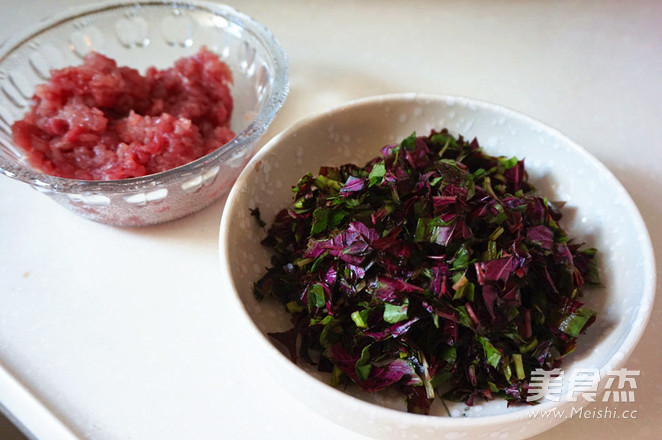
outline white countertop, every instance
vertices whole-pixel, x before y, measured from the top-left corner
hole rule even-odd
[[[0,176],[0,407],[35,438],[152,439],[366,439],[327,421],[292,399],[266,372],[269,366],[242,363],[246,349],[227,309],[218,269],[217,240],[223,201],[183,220],[144,229],[119,229],[83,220],[21,183]],[[662,122],[662,1],[411,1],[274,1],[239,0],[226,2],[269,26],[289,55],[291,95],[262,142],[303,117],[358,97],[405,91],[464,95],[505,105],[550,124],[582,145],[608,167],[628,190],[646,221],[662,271]],[[636,420],[572,419],[536,438],[543,440],[584,437],[608,439],[649,438],[662,430],[662,364],[657,335],[662,332],[662,304],[658,301],[647,331],[626,367],[641,372],[635,401],[613,405],[637,411]],[[34,20],[84,0],[0,0],[0,41]]]

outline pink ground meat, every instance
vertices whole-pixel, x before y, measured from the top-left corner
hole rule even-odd
[[[148,175],[180,166],[205,155],[231,140],[235,136],[229,127],[233,106],[229,85],[232,81],[231,71],[216,55],[203,48],[196,55],[178,60],[173,67],[165,70],[149,68],[144,76],[134,69],[117,66],[116,62],[98,53],[88,55],[81,66],[64,68],[53,72],[49,83],[37,86],[30,111],[12,126],[14,140],[24,151],[31,166],[44,173],[67,178],[91,180],[114,180]]]

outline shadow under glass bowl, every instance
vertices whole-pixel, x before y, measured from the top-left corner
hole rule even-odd
[[[0,46],[0,171],[6,176],[26,183],[72,211],[90,220],[121,226],[141,226],[171,221],[202,209],[228,192],[240,172],[255,152],[257,142],[284,103],[288,93],[288,64],[285,52],[266,27],[229,6],[208,1],[187,0],[177,1],[113,1],[69,9],[66,13],[46,20]],[[144,72],[150,65],[161,69],[172,66],[177,59],[195,54],[203,45],[218,56],[232,71],[234,81],[230,88],[234,102],[231,127],[237,136],[218,149],[194,161],[176,168],[147,176],[121,180],[95,181],[61,178],[37,172],[26,162],[24,153],[12,142],[11,125],[28,111],[35,86],[48,80],[51,70],[80,64],[87,53],[96,51],[114,59],[119,66],[126,65]]]

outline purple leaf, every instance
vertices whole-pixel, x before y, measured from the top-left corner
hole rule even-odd
[[[364,188],[365,184],[365,179],[357,178],[359,177],[350,176],[347,180],[344,185],[340,190],[340,194],[344,196],[352,193],[360,191]]]
[[[553,232],[549,227],[542,225],[537,225],[527,229],[526,236],[527,239],[536,243],[546,249],[551,249],[554,241],[554,236]]]

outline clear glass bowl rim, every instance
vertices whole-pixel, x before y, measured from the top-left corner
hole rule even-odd
[[[24,32],[0,43],[0,63],[17,49],[41,33],[62,23],[94,13],[115,9],[150,6],[165,6],[171,8],[194,9],[209,12],[220,16],[250,32],[266,49],[273,60],[274,68],[272,86],[263,106],[253,121],[230,141],[216,150],[196,160],[172,169],[140,177],[107,181],[70,179],[49,175],[35,170],[27,166],[0,158],[0,172],[6,176],[38,187],[43,190],[71,193],[120,193],[154,187],[198,172],[203,172],[210,164],[220,163],[245,147],[248,147],[262,135],[284,103],[289,91],[288,74],[288,61],[286,53],[269,29],[252,18],[228,5],[205,0],[116,0],[91,3],[70,9],[38,22]]]

